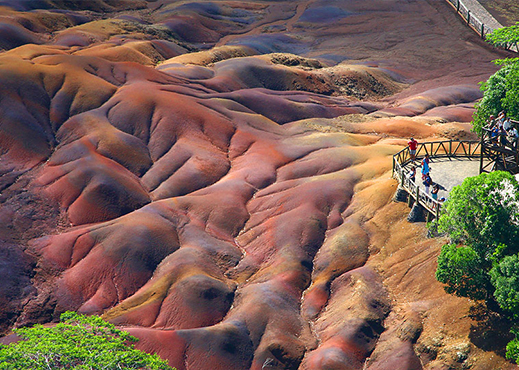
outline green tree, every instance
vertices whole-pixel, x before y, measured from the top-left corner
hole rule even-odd
[[[496,300],[500,307],[515,316],[516,318],[519,317],[519,256],[517,255],[506,256],[498,262],[495,265],[490,271],[491,281],[495,289],[494,295]]]
[[[438,267],[436,273],[437,280],[446,284],[445,290],[449,293],[478,300],[485,299],[492,299],[495,290],[489,272],[495,263],[507,255],[516,254],[519,250],[519,185],[513,176],[506,172],[498,171],[489,174],[483,173],[478,176],[465,179],[462,184],[453,189],[438,221],[438,231],[448,234],[454,243],[464,243],[459,248],[454,244],[444,245],[438,259]]]
[[[487,41],[488,41],[494,45],[497,46],[508,48],[513,45],[516,45],[519,41],[519,21],[515,25],[494,30],[494,31],[486,36]]]
[[[503,66],[485,82],[481,84],[481,89],[483,93],[483,97],[476,105],[476,111],[473,117],[473,130],[481,134],[481,129],[485,124],[490,115],[496,116],[501,111],[505,111],[510,118],[515,119],[519,119],[519,108],[517,104],[519,92],[519,58],[509,58],[511,59],[498,60],[494,62]]]
[[[506,358],[511,359],[517,363],[519,363],[519,331],[515,329],[511,329],[511,333],[515,335],[515,338],[507,344],[506,349]]]
[[[519,318],[519,185],[513,176],[507,172],[498,171],[465,179],[462,184],[453,189],[438,221],[438,230],[448,234],[453,242],[464,245],[449,244],[443,246],[438,261],[436,276],[437,280],[445,284],[445,290],[449,293],[487,302],[489,308]],[[507,357],[519,362],[519,331],[511,330],[517,337],[507,345]]]
[[[493,290],[487,273],[479,267],[482,263],[476,252],[472,248],[464,246],[458,247],[453,244],[447,244],[442,247],[440,255],[438,258],[438,267],[436,273],[437,280],[447,285],[444,290],[448,293],[479,300],[488,299]]]
[[[449,200],[445,205],[444,210],[438,222],[438,230],[448,234],[454,242],[462,242],[474,249],[483,264],[489,262],[496,258],[496,254],[513,254],[519,251],[519,225],[518,221],[519,209],[519,186],[515,178],[507,172],[497,171],[488,174],[483,173],[478,176],[466,178],[461,185],[454,188],[449,195]]]
[[[485,82],[481,83],[481,89],[483,93],[483,98],[476,105],[476,111],[473,117],[473,130],[479,133],[490,115],[496,115],[501,111],[505,111],[510,118],[515,119],[519,119],[519,105],[515,103],[519,100],[519,58],[508,58],[494,61],[494,63],[503,66]],[[519,22],[513,26],[500,28],[495,30],[486,36],[487,41],[494,45],[507,48],[513,45],[517,46],[519,39]]]
[[[119,330],[113,325],[96,316],[85,316],[72,312],[66,312],[61,315],[61,322],[51,327],[44,327],[38,324],[32,327],[16,329],[13,331],[23,340],[7,345],[0,345],[0,370],[7,370],[24,369],[28,370],[61,369],[89,370],[94,369],[118,370],[127,369],[163,370],[172,369],[166,362],[156,355],[151,355],[135,349],[133,344],[138,339],[123,331]]]

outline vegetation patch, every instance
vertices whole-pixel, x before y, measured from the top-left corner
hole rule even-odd
[[[15,334],[21,337],[20,341],[6,345],[0,345],[0,370],[6,370],[25,369],[29,370],[44,369],[63,369],[86,370],[94,369],[119,370],[128,369],[163,370],[174,370],[166,364],[168,363],[157,355],[151,355],[136,349],[133,345],[138,339],[96,316],[87,317],[73,312],[66,312],[61,315],[61,322],[51,328],[40,325],[26,328],[14,329]]]

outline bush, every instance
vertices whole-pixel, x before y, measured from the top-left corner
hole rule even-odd
[[[73,312],[66,312],[61,315],[61,322],[52,327],[45,327],[38,325],[28,328],[15,329],[14,332],[23,339],[8,345],[0,345],[0,370],[6,370],[25,369],[29,370],[52,369],[73,369],[77,370],[98,369],[114,370],[131,369],[162,370],[172,369],[166,362],[156,355],[151,355],[135,349],[133,343],[138,339],[123,331],[117,329],[111,324],[96,316],[83,316]]]
[[[436,273],[437,280],[447,285],[445,289],[447,293],[454,294],[458,296],[468,297],[476,300],[487,299],[491,293],[490,280],[487,273],[480,268],[481,262],[476,252],[471,247],[458,247],[452,244],[443,245],[438,261],[438,267]]]
[[[519,315],[519,255],[513,255],[511,256],[506,256],[495,265],[489,272],[493,286],[495,287],[494,295],[496,300],[500,307],[513,315],[517,318]]]
[[[453,189],[438,221],[438,230],[448,234],[453,242],[465,244],[461,246],[454,244],[444,245],[438,258],[438,265],[436,273],[437,280],[445,284],[445,290],[449,293],[478,300],[485,300],[489,308],[519,318],[519,185],[511,174],[498,171],[492,173],[465,179],[461,185]],[[519,362],[519,331],[511,331],[517,337],[507,345],[507,357]]]
[[[513,45],[519,43],[519,21],[515,25],[494,30],[494,31],[486,36],[487,41],[488,41],[494,45],[504,47],[506,48]]]
[[[494,74],[485,82],[481,84],[481,89],[483,93],[483,97],[476,105],[477,109],[473,118],[473,130],[480,134],[482,128],[491,114],[496,115],[501,111],[505,111],[510,118],[515,119],[519,119],[519,107],[516,103],[519,97],[519,58],[509,58],[493,61],[499,65],[504,66]],[[495,30],[486,37],[487,41],[496,46],[507,47],[519,43],[519,22],[516,25]]]
[[[495,263],[499,263],[505,256],[516,255],[519,251],[519,185],[513,176],[507,172],[497,171],[489,174],[482,173],[478,176],[465,179],[462,184],[453,189],[440,217],[438,223],[438,230],[448,234],[454,243],[464,243],[465,246],[457,247],[453,244],[443,246],[438,261],[438,267],[436,273],[437,280],[446,284],[445,290],[449,293],[478,300],[483,299],[487,300],[492,299],[495,289],[494,281],[498,281],[498,274],[493,281],[489,273]]]
[[[461,185],[454,188],[450,194],[438,223],[439,231],[447,233],[454,242],[463,242],[474,249],[482,263],[490,261],[496,257],[495,253],[515,254],[519,248],[519,226],[518,222],[519,206],[519,185],[511,174],[501,171],[497,171],[489,174],[484,173],[474,177],[466,178]]]
[[[512,329],[511,332],[513,334],[517,337],[516,338],[509,342],[506,347],[506,358],[514,361],[519,364],[519,341],[518,334],[519,334],[517,330]]]

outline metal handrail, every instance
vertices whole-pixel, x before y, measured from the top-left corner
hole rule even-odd
[[[393,156],[393,177],[397,179],[404,190],[429,212],[438,217],[441,209],[441,202],[434,199],[428,194],[420,190],[418,185],[405,176],[404,169],[411,161],[411,157],[409,147],[406,147]],[[416,152],[416,158],[419,158],[420,154],[428,154],[430,158],[444,158],[479,157],[481,152],[481,145],[480,141],[459,140],[449,140],[447,141],[435,141],[418,144]]]

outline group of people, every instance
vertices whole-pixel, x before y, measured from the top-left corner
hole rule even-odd
[[[486,129],[490,131],[490,138],[493,142],[498,143],[505,146],[509,145],[515,149],[517,149],[519,138],[519,132],[516,126],[509,117],[507,117],[505,112],[501,111],[497,117],[497,118],[492,114],[487,121]]]
[[[430,155],[426,154],[420,163],[419,167],[421,167],[422,181],[425,188],[426,194],[431,194],[431,196],[434,200],[438,200],[438,193],[441,187],[436,183],[434,183],[430,175],[430,167],[429,165],[431,161],[429,156]],[[413,162],[416,158],[416,152],[418,143],[412,136],[408,144],[409,150],[411,158]],[[407,176],[411,181],[415,182],[416,178],[416,166],[413,164]],[[439,200],[444,201],[445,197]],[[432,185],[432,192],[430,190]]]

